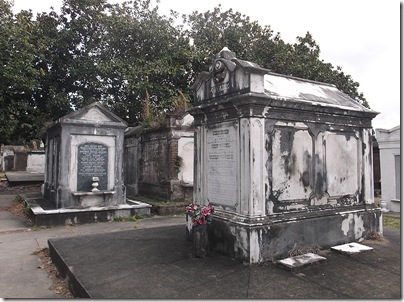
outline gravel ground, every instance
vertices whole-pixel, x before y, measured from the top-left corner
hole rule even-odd
[[[52,289],[54,293],[59,295],[63,298],[74,298],[69,289],[68,288],[68,283],[60,276],[59,272],[53,263],[50,257],[48,248],[42,248],[44,249],[39,249],[33,252],[33,254],[38,256],[41,260],[41,265],[37,267],[44,270],[48,273],[48,277],[52,278]]]
[[[8,182],[9,181],[3,180],[5,181],[0,181],[0,194],[17,194],[15,195],[22,194],[32,192],[40,192],[40,190],[42,183],[33,184],[21,185],[10,186]]]

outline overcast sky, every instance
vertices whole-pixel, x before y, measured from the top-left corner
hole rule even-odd
[[[320,58],[336,67],[341,66],[344,73],[349,75],[360,84],[359,89],[364,95],[370,105],[371,109],[380,113],[373,121],[373,128],[379,128],[390,129],[400,124],[400,81],[400,0],[394,0],[340,0],[336,1],[326,0],[250,0],[246,1],[228,0],[204,0],[198,1],[176,0],[161,0],[159,5],[161,13],[168,15],[171,8],[181,14],[188,14],[196,10],[200,12],[211,10],[220,3],[223,10],[232,9],[249,16],[252,21],[257,20],[260,25],[270,25],[274,32],[280,32],[282,38],[285,42],[294,43],[297,36],[304,36],[308,30],[321,48]],[[14,0],[14,12],[24,9],[32,9],[34,13],[48,11],[52,5],[57,11],[61,7],[62,0]],[[113,4],[120,0],[108,0]]]

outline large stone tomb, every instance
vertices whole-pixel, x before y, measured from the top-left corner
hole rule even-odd
[[[380,155],[381,188],[382,200],[386,201],[388,210],[395,212],[400,212],[401,196],[401,168],[400,125],[390,129],[375,129],[377,141],[379,145]]]
[[[123,182],[122,164],[124,133],[127,126],[125,122],[98,103],[94,103],[57,120],[46,132],[47,136],[46,147],[46,171],[44,187],[44,197],[57,208],[78,208],[96,206],[117,205],[126,203],[125,188]]]
[[[58,119],[46,130],[46,143],[45,180],[43,186],[43,196],[35,196],[25,199],[30,209],[29,213],[34,224],[38,226],[44,226],[65,225],[109,221],[115,218],[125,218],[137,215],[146,215],[150,214],[151,205],[138,201],[126,198],[126,190],[123,180],[123,156],[124,132],[127,127],[125,122],[100,104],[96,102]]]
[[[124,152],[124,180],[127,191],[127,196],[134,196],[138,194],[174,201],[190,201],[193,197],[193,166],[194,150],[193,127],[192,128],[193,118],[189,113],[165,115],[165,123],[149,128],[145,128],[140,126],[129,128],[125,131]]]
[[[292,250],[314,247],[326,247],[367,238],[374,232],[382,232],[381,211],[374,204],[373,193],[371,120],[377,115],[331,85],[273,73],[253,63],[237,59],[231,51],[224,49],[216,57],[209,71],[201,73],[194,84],[195,96],[195,106],[188,111],[194,116],[195,136],[194,196],[196,203],[213,205],[216,209],[213,221],[208,228],[211,248],[248,263],[256,263],[289,256]]]

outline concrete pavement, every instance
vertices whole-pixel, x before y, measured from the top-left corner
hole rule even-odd
[[[36,297],[47,298],[60,298],[56,295],[48,288],[52,285],[52,280],[48,278],[46,272],[37,268],[41,263],[39,258],[31,253],[40,246],[40,244],[33,232],[29,232],[29,227],[22,219],[7,211],[7,208],[11,206],[16,195],[0,195],[0,262],[1,266],[0,273],[0,297],[5,298],[32,298]]]
[[[384,241],[366,241],[361,243],[375,248],[372,252],[352,256],[348,256],[325,250],[322,255],[328,259],[323,263],[314,265],[292,272],[287,271],[270,263],[249,266],[212,252],[207,259],[191,258],[192,245],[185,240],[185,217],[158,217],[139,220],[135,222],[109,222],[72,226],[56,227],[38,230],[29,226],[20,218],[4,210],[15,196],[3,194],[0,198],[0,264],[0,298],[61,298],[50,289],[52,282],[45,271],[38,268],[41,260],[31,252],[40,247],[48,247],[48,240],[55,261],[70,278],[70,283],[77,297],[106,298],[188,298],[258,298],[272,299],[329,298],[392,298],[401,299],[401,272],[400,231],[388,228],[384,229]]]
[[[374,248],[372,252],[351,256],[339,254],[328,250],[321,254],[328,259],[324,262],[291,272],[269,263],[248,266],[224,256],[212,252],[206,259],[192,258],[192,245],[185,240],[185,229],[183,221],[177,225],[91,235],[78,237],[51,239],[49,241],[54,260],[69,277],[75,296],[102,299],[107,298],[158,299],[162,298],[179,299],[193,299],[197,298],[212,299],[318,299],[401,298],[400,277],[400,240],[399,231],[386,229],[386,240],[382,242],[378,241],[366,241],[365,244]]]
[[[52,281],[48,276],[47,272],[37,267],[41,265],[40,259],[32,253],[39,248],[43,248],[48,247],[48,239],[70,237],[93,234],[102,234],[127,230],[134,230],[138,227],[154,227],[157,225],[170,225],[177,223],[183,222],[183,218],[173,217],[165,219],[156,218],[148,219],[147,225],[143,226],[142,221],[136,222],[110,222],[71,226],[65,226],[41,229],[36,228],[28,224],[21,218],[8,211],[7,208],[11,206],[16,195],[12,194],[2,194],[0,197],[0,298],[62,298],[51,289]]]

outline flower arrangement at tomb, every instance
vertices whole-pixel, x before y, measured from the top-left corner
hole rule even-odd
[[[214,207],[210,205],[205,206],[201,207],[201,205],[197,204],[191,204],[186,207],[186,212],[192,219],[192,225],[195,226],[200,225],[204,225],[210,223],[212,220],[211,216],[214,212]]]

